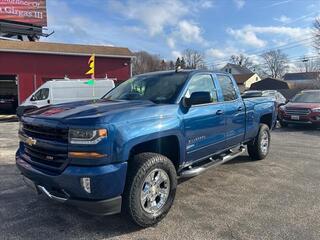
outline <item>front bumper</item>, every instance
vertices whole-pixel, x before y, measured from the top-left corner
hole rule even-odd
[[[127,163],[122,163],[91,167],[77,166],[68,166],[60,175],[51,175],[36,168],[20,157],[18,152],[16,156],[16,163],[19,170],[29,183],[28,186],[33,185],[37,192],[45,194],[49,198],[56,201],[65,203],[76,207],[85,212],[96,215],[106,215],[118,213],[121,211],[122,196],[126,177]],[[79,180],[83,177],[89,177],[91,180],[91,193],[86,192],[81,185]]]
[[[307,115],[301,116],[297,116],[299,117],[298,119],[294,119],[291,115],[283,113],[280,114],[280,120],[286,123],[295,124],[314,125],[312,124],[317,125],[315,124],[319,125],[320,123],[320,114],[318,113],[313,113],[313,112]]]

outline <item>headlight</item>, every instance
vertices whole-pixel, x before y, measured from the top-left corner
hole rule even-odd
[[[69,132],[69,143],[74,144],[96,144],[100,142],[103,138],[107,137],[107,130],[105,129],[98,129],[94,130],[88,129],[70,129]]]
[[[316,108],[312,109],[312,112],[315,112],[320,113],[320,108]]]

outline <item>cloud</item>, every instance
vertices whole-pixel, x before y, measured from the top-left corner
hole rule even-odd
[[[235,38],[239,40],[243,43],[250,46],[261,48],[267,45],[266,41],[263,40],[258,38],[255,33],[255,32],[249,29],[244,28],[244,29],[235,30],[231,28],[227,29],[227,32]]]
[[[236,39],[241,41],[244,44],[255,47],[261,48],[266,46],[268,42],[262,39],[257,35],[271,35],[274,40],[277,37],[289,37],[295,40],[299,40],[303,39],[307,36],[309,36],[311,30],[308,28],[293,27],[279,26],[272,26],[262,27],[250,25],[247,25],[242,28],[236,30],[231,28],[227,29],[227,33],[228,33]]]
[[[201,8],[208,9],[213,7],[214,6],[213,1],[205,0],[204,1],[200,1],[199,5]]]
[[[264,6],[264,8],[268,8],[275,7],[277,6],[286,4],[291,2],[292,1],[294,0],[284,0],[282,1],[276,1],[272,3],[269,5]]]
[[[121,14],[128,19],[137,20],[146,26],[151,36],[154,36],[163,32],[165,28],[169,26],[173,26],[184,16],[188,14],[189,10],[188,6],[177,0],[148,1],[143,1],[129,0],[124,3],[114,0],[109,2],[108,7],[117,12]]]
[[[202,43],[204,40],[201,35],[201,28],[197,25],[191,22],[186,20],[183,20],[178,23],[179,33],[180,37],[186,42],[191,42]]]
[[[282,15],[278,18],[274,18],[274,20],[275,20],[282,23],[289,23],[291,20],[291,18],[290,18],[285,15]]]
[[[211,49],[206,50],[206,56],[210,58],[216,58],[218,59],[225,58],[227,55],[225,51],[221,51],[220,49],[214,48],[209,48]]]
[[[244,1],[246,0],[233,0],[233,1],[238,9],[242,9],[244,6],[246,2]]]
[[[260,27],[249,25],[244,28],[250,31],[257,33],[274,34],[278,34],[283,35],[294,38],[294,39],[298,40],[302,39],[306,37],[306,35],[310,34],[310,29],[308,28],[292,27],[278,26]]]
[[[171,48],[175,48],[175,39],[172,37],[168,37],[167,40],[167,45]]]
[[[175,50],[171,52],[171,54],[173,58],[173,59],[177,59],[178,57],[181,58],[182,56],[181,52]]]

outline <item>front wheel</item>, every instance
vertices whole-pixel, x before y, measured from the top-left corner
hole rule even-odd
[[[270,131],[269,127],[265,124],[261,124],[260,127],[258,135],[255,138],[252,143],[251,143],[247,145],[249,156],[254,160],[260,160],[264,159],[268,155],[270,146]]]
[[[135,156],[129,164],[128,175],[126,184],[126,188],[124,196],[124,207],[131,218],[138,226],[147,227],[154,225],[163,219],[169,211],[173,203],[175,196],[177,184],[177,179],[175,167],[169,159],[159,154],[153,153],[140,153]]]

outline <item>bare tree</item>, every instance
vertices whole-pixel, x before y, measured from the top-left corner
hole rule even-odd
[[[301,62],[297,64],[298,70],[301,72],[319,72],[320,70],[320,61],[319,59],[315,59],[303,58]]]
[[[239,65],[243,67],[245,67],[249,69],[252,69],[253,67],[253,62],[249,59],[251,58],[244,56],[246,55],[240,54],[238,55],[233,55],[231,56],[229,61],[234,64]]]
[[[193,49],[187,49],[183,51],[183,58],[185,62],[186,68],[190,69],[194,69],[205,68],[204,55],[198,51]]]
[[[314,39],[315,37],[314,43],[314,47],[315,47],[317,51],[318,49],[318,53],[320,56],[320,17],[319,17],[315,19],[313,31]]]
[[[279,50],[273,50],[262,54],[262,57],[264,61],[264,70],[266,74],[270,77],[275,78],[282,78],[282,77],[288,68],[288,60],[287,55],[283,53]]]
[[[175,65],[173,61],[171,60],[168,65],[168,69],[170,70],[174,70],[175,69]]]
[[[133,60],[133,75],[141,74],[143,73],[155,71],[163,70],[167,69],[167,65],[164,60],[162,60],[156,55],[152,55],[144,51],[142,51],[134,53],[135,57]]]

